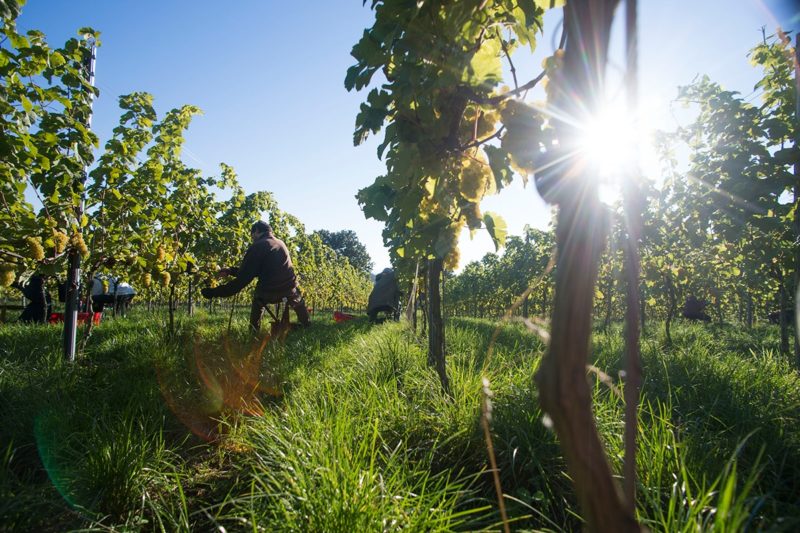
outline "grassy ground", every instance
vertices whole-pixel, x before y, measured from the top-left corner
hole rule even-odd
[[[98,326],[85,356],[74,365],[61,361],[58,328],[0,325],[0,530],[173,530],[364,531],[498,530],[500,523],[481,421],[481,380],[488,377],[493,394],[492,437],[513,530],[581,530],[581,521],[555,437],[545,424],[531,381],[544,346],[520,325],[465,319],[452,320],[446,330],[453,398],[441,394],[434,372],[425,365],[424,346],[398,324],[369,327],[364,319],[338,324],[319,319],[310,330],[291,331],[284,344],[250,345],[243,318],[235,320],[230,335],[223,315],[181,319],[173,339],[165,336],[162,317],[137,315]],[[740,327],[680,324],[673,330],[674,346],[666,349],[658,332],[646,337],[643,348],[645,379],[639,441],[639,519],[654,531],[796,530],[800,525],[800,386],[797,371],[776,353],[777,331],[766,327],[747,332]],[[616,471],[620,471],[623,404],[614,390],[592,375],[597,421]],[[619,329],[595,334],[595,365],[616,381],[622,344]]]

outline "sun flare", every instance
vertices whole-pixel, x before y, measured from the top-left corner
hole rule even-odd
[[[621,197],[620,187],[624,179],[629,176],[639,180],[645,177],[656,178],[658,160],[651,141],[653,130],[646,114],[640,109],[637,114],[630,113],[625,106],[618,103],[609,103],[602,107],[595,115],[584,122],[578,141],[578,151],[588,165],[595,168],[600,179],[600,188],[601,200],[608,204],[616,203]]]
[[[582,129],[582,134],[579,140],[580,149],[591,165],[596,167],[601,176],[609,176],[625,172],[637,160],[637,136],[633,117],[623,109],[618,109],[610,106],[601,109],[599,113],[589,120]]]

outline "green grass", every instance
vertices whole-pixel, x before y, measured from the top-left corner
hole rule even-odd
[[[521,325],[470,319],[451,319],[446,333],[452,397],[442,394],[434,371],[426,366],[424,345],[398,323],[369,327],[364,319],[338,324],[320,318],[311,329],[291,332],[284,344],[270,343],[262,353],[250,344],[244,316],[236,317],[231,335],[227,335],[227,316],[201,314],[194,318],[181,317],[172,339],[164,333],[163,317],[135,314],[97,327],[86,355],[74,365],[61,361],[58,328],[0,325],[0,530],[152,530],[385,531],[498,530],[499,516],[480,419],[482,377],[488,377],[493,394],[492,436],[512,530],[580,531],[582,522],[556,438],[544,424],[532,379],[545,346]],[[777,354],[778,339],[774,327],[755,328],[675,324],[672,348],[665,348],[660,330],[646,336],[642,347],[645,379],[640,413],[638,516],[652,531],[796,530],[800,525],[800,389],[797,370]],[[621,469],[623,401],[604,384],[593,377],[596,418],[615,472]],[[619,328],[594,337],[594,364],[617,381],[622,343]]]

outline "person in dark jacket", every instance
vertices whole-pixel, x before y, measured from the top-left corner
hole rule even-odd
[[[240,267],[223,269],[218,273],[222,276],[234,276],[234,279],[215,288],[203,288],[200,293],[207,298],[231,296],[241,291],[256,277],[257,282],[252,301],[250,320],[251,327],[255,333],[259,333],[262,315],[266,306],[287,299],[287,303],[295,312],[301,325],[306,326],[310,323],[309,315],[303,298],[297,284],[297,280],[289,253],[285,243],[273,235],[271,227],[263,221],[257,221],[251,228],[252,243],[246,252]]]
[[[709,303],[705,300],[700,300],[694,295],[690,295],[686,300],[682,313],[683,317],[692,320],[699,320],[709,322],[711,318],[705,311],[705,310]]]
[[[20,290],[29,302],[24,309],[19,319],[20,322],[31,323],[46,323],[52,310],[52,302],[51,297],[46,288],[46,278],[39,274],[34,274],[24,286],[15,282],[12,286]]]
[[[375,277],[375,283],[368,300],[367,314],[370,322],[376,323],[378,313],[383,311],[391,313],[396,321],[399,317],[399,302],[401,294],[398,285],[394,271],[390,268],[386,268]]]

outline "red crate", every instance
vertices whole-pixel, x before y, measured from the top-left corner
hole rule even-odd
[[[64,313],[51,313],[48,322],[52,324],[64,322]],[[78,324],[87,324],[89,319],[90,313],[86,312],[78,312],[77,314]],[[94,325],[99,325],[101,321],[102,316],[102,312],[94,312],[93,315],[93,321]]]
[[[336,310],[333,314],[334,322],[339,323],[350,320],[355,318],[355,316],[350,314],[342,313]]]

